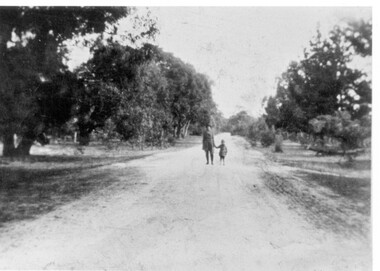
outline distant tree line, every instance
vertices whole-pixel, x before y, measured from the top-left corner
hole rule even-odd
[[[218,125],[221,115],[217,110],[211,94],[211,82],[206,75],[198,73],[192,66],[155,46],[148,44],[138,47],[136,41],[153,38],[158,32],[155,21],[147,17],[135,15],[133,8],[120,7],[2,7],[0,12],[0,138],[3,143],[3,156],[28,155],[34,141],[47,142],[43,138],[44,133],[66,134],[77,131],[80,144],[87,145],[93,132],[100,131],[108,137],[117,137],[123,140],[133,140],[139,143],[161,144],[170,137],[186,136],[191,128],[198,131],[200,126],[211,123]],[[72,72],[65,63],[68,52],[65,41],[75,40],[91,48],[92,58]],[[118,28],[117,23],[120,19],[133,16],[134,29],[140,29],[137,34],[128,33],[122,36],[129,45],[115,38]],[[15,142],[14,135],[20,138],[19,142]]]
[[[254,146],[259,142],[266,147],[272,144],[274,139],[274,135],[268,126],[265,120],[264,116],[256,117],[251,116],[250,114],[243,110],[225,120],[221,130],[225,132],[229,132],[233,135],[239,135],[245,137],[250,140],[250,141]]]

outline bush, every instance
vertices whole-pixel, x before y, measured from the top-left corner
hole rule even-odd
[[[298,140],[297,133],[293,132],[289,134],[287,139],[293,142],[297,142]]]
[[[306,147],[312,143],[313,141],[313,140],[308,134],[304,133],[303,134],[302,132],[297,134],[297,140],[302,146]]]
[[[268,130],[261,133],[260,140],[262,146],[264,147],[268,147],[274,143],[275,139],[274,133],[272,131]]]
[[[363,140],[371,136],[371,121],[370,117],[366,116],[359,120],[357,119],[352,119],[350,114],[345,111],[337,111],[332,115],[321,115],[309,121],[310,126],[314,134],[318,135],[327,136],[335,139],[341,142],[342,149],[346,150],[350,150],[358,148],[363,145]]]
[[[172,146],[174,146],[176,142],[176,140],[174,136],[170,135],[169,135],[167,139],[167,142]]]
[[[283,152],[282,147],[283,139],[283,135],[282,137],[281,133],[280,133],[276,135],[275,138],[275,152]]]
[[[249,141],[252,147],[256,147],[257,145],[257,141],[253,140],[251,140]]]

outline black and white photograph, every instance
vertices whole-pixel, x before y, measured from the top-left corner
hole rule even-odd
[[[376,138],[372,89],[373,78],[372,41],[374,6],[365,2],[354,5],[262,5],[232,3],[186,2],[163,4],[151,2],[63,2],[32,5],[7,2],[0,5],[0,270],[134,270],[365,271],[376,270],[376,210],[376,163],[372,163]]]

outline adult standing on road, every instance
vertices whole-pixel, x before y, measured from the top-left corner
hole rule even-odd
[[[209,164],[209,155],[211,158],[211,163],[213,166],[213,154],[215,145],[214,140],[214,136],[210,125],[208,125],[207,124],[206,129],[203,133],[203,148],[201,148],[205,151],[206,155],[207,164]]]

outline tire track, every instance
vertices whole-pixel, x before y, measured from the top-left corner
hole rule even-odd
[[[284,174],[279,176],[278,172],[280,165],[269,164],[268,161],[260,159],[257,163],[262,171],[262,175],[265,180],[265,186],[282,199],[287,204],[289,209],[291,209],[301,216],[307,221],[312,224],[318,229],[330,231],[345,239],[360,240],[370,240],[370,217],[358,212],[355,205],[347,199],[335,194],[331,191],[324,191],[318,187],[312,186],[305,180],[289,174],[285,168],[280,169],[284,170]],[[276,166],[276,173],[271,167]]]

